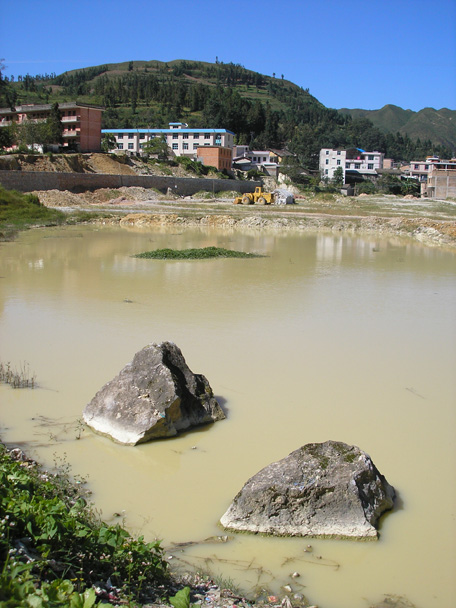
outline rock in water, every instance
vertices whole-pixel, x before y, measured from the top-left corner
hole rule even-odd
[[[394,489],[379,472],[368,455],[355,446],[333,441],[305,445],[285,458],[266,467],[250,479],[237,495],[220,521],[225,529],[285,536],[302,536],[348,538],[377,538],[376,525],[382,513],[392,508],[395,495]]]
[[[219,405],[205,376],[191,372],[179,348],[171,342],[164,342],[160,344],[149,344],[135,355],[132,362],[125,366],[117,376],[101,388],[84,410],[83,419],[94,431],[110,437],[119,443],[134,445],[154,439],[168,437],[195,426],[224,419],[225,415]]]

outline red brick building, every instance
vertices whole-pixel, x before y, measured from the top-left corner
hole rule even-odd
[[[101,124],[103,107],[75,102],[59,103],[59,110],[61,114],[63,146],[73,148],[81,152],[95,152],[101,150]],[[26,104],[12,108],[0,108],[0,128],[8,126],[15,122],[19,124],[28,120],[39,122],[47,119],[52,108],[52,104]]]
[[[230,172],[232,163],[232,148],[219,146],[202,146],[197,148],[197,159],[201,161],[205,165],[216,167],[216,168],[221,171],[225,169]]]

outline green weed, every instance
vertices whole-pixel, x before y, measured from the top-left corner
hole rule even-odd
[[[251,258],[264,257],[257,254],[243,252],[214,247],[205,247],[207,248],[178,250],[170,249],[159,249],[138,254],[132,257],[151,259],[155,259],[170,260],[174,259],[183,260],[199,259],[220,258]]]

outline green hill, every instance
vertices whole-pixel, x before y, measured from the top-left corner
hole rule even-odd
[[[376,110],[349,109],[345,108],[338,110],[341,114],[350,116],[354,118],[365,118],[369,120],[384,133],[394,133],[398,132],[413,139],[428,140],[435,144],[444,146],[450,149],[454,155],[456,148],[456,111],[445,108],[438,110],[431,108],[425,108],[417,112],[406,110],[394,105],[385,105],[382,109]]]
[[[409,111],[387,105],[373,117],[364,110],[339,111],[325,107],[308,90],[284,79],[282,75],[267,76],[232,63],[210,63],[181,60],[166,63],[155,61],[135,61],[89,67],[60,74],[24,75],[12,83],[0,78],[0,106],[24,103],[47,103],[75,100],[104,106],[103,124],[104,128],[130,128],[167,127],[169,122],[183,121],[194,127],[224,128],[235,132],[238,144],[249,144],[253,149],[285,148],[294,153],[299,164],[311,169],[318,169],[319,148],[356,146],[365,149],[376,149],[397,160],[409,160],[430,154],[449,155],[456,144],[456,138],[449,137],[440,143],[422,130],[421,141],[416,141],[402,129],[410,122]],[[432,124],[444,128],[433,117]]]

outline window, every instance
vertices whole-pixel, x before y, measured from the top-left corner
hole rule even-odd
[[[184,150],[188,150],[188,143],[184,142],[183,144],[183,148]]]
[[[355,163],[355,169],[360,169],[360,163]]]
[[[372,155],[368,155],[368,160],[372,161],[374,160],[374,156]]]
[[[189,137],[188,133],[184,133],[183,135],[183,139],[188,139]]]
[[[326,159],[326,165],[330,164],[329,163],[329,159]]]
[[[177,143],[173,143],[172,145],[172,149],[175,150],[179,149],[178,148],[178,144]]]
[[[348,169],[350,168],[350,163],[346,162],[345,164],[345,168]]]
[[[199,133],[194,133],[193,136],[194,139],[199,139]]]
[[[341,162],[339,158],[337,161],[337,165],[340,166]]]
[[[129,133],[128,136],[129,139],[133,139],[134,137],[133,133]]]
[[[118,139],[122,139],[124,137],[123,133],[119,133],[117,136]]]
[[[415,170],[419,170],[419,165],[417,164],[415,164],[414,167]]]
[[[329,155],[329,150],[326,150],[326,155]]]
[[[123,150],[123,143],[118,143],[117,147],[118,147],[119,150]]]
[[[429,169],[429,165],[425,165],[425,170],[428,171]]]
[[[178,139],[179,135],[177,134],[173,134],[172,137],[174,139]]]
[[[374,165],[373,163],[369,163],[368,166],[368,170],[372,170],[374,169]]]
[[[341,153],[338,149],[337,154],[338,155],[342,154]]]
[[[134,146],[133,143],[128,143],[128,149],[131,150],[132,150]]]
[[[210,134],[208,133],[207,132],[204,136],[205,139],[210,139]]]
[[[145,134],[143,133],[140,134],[140,139],[144,139],[145,138]]]
[[[199,143],[193,143],[193,150],[195,150],[199,147]]]
[[[328,175],[328,169],[325,170],[325,175]]]

